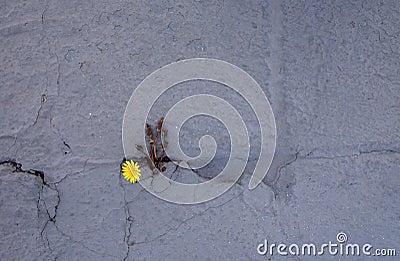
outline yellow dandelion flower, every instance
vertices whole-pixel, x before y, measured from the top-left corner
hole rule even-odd
[[[124,162],[122,166],[122,173],[125,179],[129,181],[131,183],[135,183],[135,182],[140,180],[140,176],[141,176],[139,167],[140,167],[138,163],[137,163],[132,160],[128,160]]]

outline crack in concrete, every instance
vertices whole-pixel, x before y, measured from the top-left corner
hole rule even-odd
[[[283,164],[278,167],[278,173],[275,179],[270,187],[273,191],[275,198],[277,198],[278,194],[276,188],[277,185],[281,176],[281,171],[288,166],[296,161],[299,157],[300,151],[298,151],[294,154],[293,158],[288,161],[283,163]],[[269,186],[270,185],[266,184],[267,185]]]
[[[36,125],[38,121],[40,114],[40,113],[42,109],[43,103],[41,100],[40,106],[37,112],[36,117],[32,125],[32,127]],[[43,95],[46,95],[47,91],[47,87],[46,87],[45,91]],[[47,73],[47,68],[46,70],[46,75]]]
[[[373,149],[369,150],[359,150],[358,153],[340,155],[326,156],[310,156],[313,152],[315,150],[312,150],[306,154],[304,155],[300,155],[301,151],[297,151],[294,155],[293,158],[281,165],[278,169],[278,173],[277,177],[273,183],[275,185],[278,181],[280,177],[280,173],[283,168],[285,168],[295,162],[296,160],[301,159],[309,159],[313,160],[326,159],[333,160],[333,159],[357,157],[362,155],[369,154],[380,154],[384,153],[395,154],[400,154],[400,150],[390,149]]]
[[[123,258],[124,261],[128,258],[130,250],[130,246],[129,241],[131,234],[131,229],[133,218],[130,214],[129,205],[129,204],[126,199],[126,190],[122,182],[122,173],[120,173],[119,176],[119,184],[123,191],[124,207],[126,221],[125,222],[124,241],[127,247],[127,249],[124,257]]]
[[[57,181],[51,182],[50,184],[58,185],[59,184],[64,180],[69,177],[72,176],[78,175],[84,173],[86,170],[87,164],[89,160],[90,159],[86,159],[83,166],[81,170],[71,173],[67,174]]]
[[[44,16],[48,9],[48,5],[46,5],[41,15],[41,19],[42,29],[44,33],[44,37],[47,41],[48,53],[51,58],[50,42],[48,38],[47,32],[44,25]],[[48,68],[49,66],[47,61],[45,66],[46,80],[46,85],[45,90],[42,95],[42,96],[46,97],[48,91],[49,83]],[[45,102],[42,98],[35,120],[32,126],[34,126],[37,124],[40,114],[40,113],[42,109],[44,101]]]
[[[45,97],[46,97],[48,90],[49,85],[48,68],[48,61],[47,63],[46,61],[45,66],[46,84],[44,92],[43,91],[41,102],[34,121],[31,127],[34,127],[37,123],[40,116],[40,113],[42,109],[43,105],[43,103],[46,101],[42,98]],[[50,46],[50,42],[47,35],[47,31],[45,30],[44,23],[44,16],[48,9],[48,5],[46,5],[44,10],[41,15],[41,19],[42,29],[44,33],[44,37],[47,41],[48,53],[51,58]]]
[[[38,222],[41,218],[41,213],[45,213],[47,219],[40,231],[41,240],[44,242],[44,246],[53,253],[53,250],[48,239],[44,233],[49,223],[53,224],[58,232],[72,242],[80,245],[84,248],[92,252],[101,256],[117,257],[117,256],[99,252],[90,248],[80,241],[74,239],[69,235],[68,235],[61,230],[56,223],[57,217],[58,212],[61,201],[60,193],[57,187],[57,185],[69,175],[67,175],[60,180],[55,182],[50,183],[45,181],[45,177],[43,171],[31,169],[27,170],[22,169],[22,164],[9,160],[0,162],[0,165],[11,165],[15,169],[14,172],[21,173],[34,176],[39,178],[41,182],[41,185],[38,191],[38,196],[36,205],[37,209],[37,214]],[[54,207],[54,213],[53,215],[50,213],[48,205],[42,195],[43,191],[45,187],[46,187],[56,192],[57,201]],[[83,170],[78,173],[80,173],[85,170],[87,161],[85,161],[85,165]],[[42,205],[45,209],[43,211]]]
[[[13,142],[5,152],[6,153],[7,153],[16,145],[18,138],[18,133],[16,133],[14,137],[14,135],[9,135],[1,136],[0,139],[5,138],[13,138],[14,140]]]
[[[207,181],[211,180],[212,178],[203,177],[198,171],[197,169],[193,169],[190,165],[189,162],[185,161],[180,161],[186,163],[187,167],[188,166],[190,170],[191,171],[196,175],[202,180],[206,182]],[[178,163],[177,166],[179,166]]]
[[[223,206],[240,197],[243,193],[243,191],[237,195],[228,200],[223,203],[216,206],[211,206],[207,208],[199,213],[195,214],[192,216],[188,218],[181,221],[178,225],[167,230],[163,233],[149,240],[136,242],[132,242],[132,245],[139,245],[144,244],[151,243],[165,236],[170,233],[170,232],[179,230],[181,226],[185,224],[189,221],[195,219],[195,218],[203,215],[209,211],[210,209],[214,209],[219,208]]]
[[[393,149],[381,149],[361,150],[359,149],[357,153],[341,155],[327,156],[309,156],[313,153],[314,149],[304,155],[301,155],[301,150],[298,150],[294,155],[289,161],[287,161],[278,167],[278,172],[277,176],[273,182],[272,181],[272,185],[264,184],[271,187],[274,193],[275,197],[276,199],[279,193],[277,190],[277,185],[281,176],[281,171],[285,168],[297,161],[298,159],[307,160],[333,160],[343,158],[350,158],[357,157],[368,154],[380,154],[385,153],[396,154],[400,154],[400,151]]]
[[[48,219],[46,221],[43,227],[40,232],[41,238],[43,241],[47,241],[43,244],[46,246],[46,242],[50,251],[52,251],[48,239],[44,237],[44,232],[49,222],[56,223],[56,219],[61,199],[60,197],[60,193],[56,185],[54,185],[45,181],[45,177],[43,171],[31,169],[27,170],[22,169],[22,164],[15,161],[8,160],[0,162],[0,165],[9,165],[15,168],[13,172],[26,174],[34,176],[40,179],[41,185],[38,191],[38,195],[36,203],[38,221],[41,219],[40,214],[42,213],[41,202],[43,203],[45,213]],[[57,197],[57,201],[54,207],[54,215],[51,215],[47,206],[45,199],[42,198],[42,194],[44,189],[44,186],[56,192]]]
[[[57,77],[56,81],[57,87],[57,96],[61,95],[60,94],[60,85],[59,87],[61,74],[60,69],[60,64],[58,55],[55,52],[54,54],[56,58],[57,66]]]
[[[41,187],[38,192],[37,207],[38,215],[38,219],[40,219],[40,213],[44,212],[48,218],[40,232],[41,238],[44,242],[44,245],[51,251],[53,251],[47,238],[44,233],[49,223],[53,223],[59,232],[73,242],[78,244],[90,251],[97,254],[104,254],[90,248],[83,244],[82,242],[74,240],[68,235],[61,231],[56,222],[57,215],[61,200],[60,193],[57,187],[57,185],[69,176],[79,174],[85,171],[88,160],[85,161],[83,169],[75,173],[65,176],[58,181],[50,183],[46,182],[44,174],[42,171],[33,169],[25,170],[22,168],[22,164],[15,161],[8,160],[0,162],[0,165],[8,164],[14,167],[15,172],[28,174],[40,178],[41,182]],[[210,207],[199,213],[194,215],[189,218],[185,219],[175,227],[169,229],[163,233],[149,240],[138,242],[129,242],[132,235],[132,228],[133,218],[130,213],[129,206],[130,201],[126,201],[126,190],[122,183],[122,179],[120,174],[120,185],[124,192],[124,206],[126,221],[124,236],[124,241],[127,246],[127,250],[123,260],[126,260],[129,256],[131,246],[149,243],[153,242],[163,237],[173,231],[179,230],[182,225],[197,217],[205,214],[208,210],[224,206],[236,198],[241,196],[243,192],[227,201],[217,206]],[[302,151],[297,151],[293,158],[280,166],[278,170],[279,174],[273,185],[276,185],[278,183],[282,170],[295,162],[299,159],[332,159],[346,157],[356,157],[364,154],[379,153],[400,153],[400,151],[392,149],[373,149],[369,150],[359,150],[357,154],[339,155],[331,157],[322,156],[320,157],[311,157],[311,152],[303,156],[299,154]],[[44,187],[47,187],[52,190],[57,192],[57,202],[54,207],[54,214],[50,213],[48,205],[42,195]],[[192,169],[190,170],[201,178],[206,180],[196,170]],[[276,187],[272,186],[273,189],[276,197],[275,188]],[[40,207],[43,202],[44,210]],[[256,214],[260,214],[256,209]],[[248,204],[244,201],[245,205]],[[114,257],[116,256],[108,255]]]
[[[54,134],[58,136],[59,139],[67,149],[68,150],[64,150],[64,152],[65,156],[69,152],[73,153],[72,152],[71,146],[69,145],[63,137],[63,136],[58,128],[56,128],[54,122],[53,124],[53,119],[52,115],[53,105],[52,105],[49,110],[49,124],[51,129]]]
[[[42,184],[40,191],[39,189],[37,205],[38,213],[38,220],[40,220],[40,203],[42,200],[44,207],[44,208],[48,218],[40,232],[41,238],[42,240],[46,240],[48,250],[49,249],[51,253],[53,250],[50,245],[50,243],[47,237],[44,233],[50,221],[52,223],[56,226],[56,219],[60,203],[60,195],[59,191],[57,187],[51,188],[51,189],[56,191],[57,193],[57,202],[55,206],[54,207],[54,215],[51,215],[47,206],[46,201],[42,198],[41,194],[42,194],[44,184]],[[47,183],[46,186],[50,187]]]
[[[54,223],[54,225],[57,231],[58,232],[69,241],[70,241],[73,243],[77,244],[81,246],[87,250],[102,257],[106,256],[110,257],[114,257],[114,258],[118,257],[118,256],[107,254],[109,253],[99,252],[87,246],[81,241],[76,240],[74,239],[69,235],[65,233]]]
[[[378,154],[383,153],[392,153],[399,154],[400,152],[399,150],[389,149],[374,149],[370,150],[360,150],[358,156],[363,154],[378,153]]]
[[[379,149],[361,150],[359,149],[357,153],[340,155],[326,156],[309,156],[314,152],[312,151],[303,156],[298,157],[301,159],[330,159],[330,160],[342,158],[348,158],[357,157],[368,154],[381,154],[385,153],[396,154],[400,154],[400,152],[399,150],[391,149]]]

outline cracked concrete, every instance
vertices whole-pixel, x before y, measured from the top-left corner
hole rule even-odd
[[[398,1],[294,1],[290,0],[252,1],[121,1],[106,2],[5,0],[0,5],[0,185],[0,258],[6,260],[231,260],[264,260],[272,257],[258,256],[256,248],[266,237],[270,242],[297,243],[312,242],[316,244],[334,241],[338,232],[345,231],[351,242],[370,243],[377,247],[397,247],[400,235],[400,152],[400,33],[400,5]],[[245,100],[221,84],[199,81],[178,84],[162,95],[150,112],[149,123],[155,123],[174,104],[185,97],[200,93],[214,94],[230,102],[244,118],[250,137],[250,159],[243,176],[227,193],[212,201],[193,206],[180,206],[159,200],[141,188],[139,184],[129,184],[119,175],[119,165],[123,157],[121,128],[124,110],[132,91],[150,73],[168,63],[192,57],[206,57],[224,60],[243,68],[258,82],[270,101],[277,123],[277,147],[273,163],[263,183],[252,192],[246,188],[260,149],[258,121]],[[192,156],[199,154],[198,139],[205,134],[213,135],[218,143],[216,158],[207,166],[194,171],[177,168],[168,162],[166,175],[177,181],[188,183],[201,182],[216,176],[228,160],[230,147],[228,133],[219,122],[208,117],[194,117],[184,124],[181,134],[182,150]],[[291,257],[296,260],[308,258]]]

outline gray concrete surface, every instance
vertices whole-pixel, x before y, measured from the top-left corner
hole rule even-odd
[[[0,256],[2,260],[260,260],[288,258],[296,260],[321,259],[358,259],[344,256],[301,257],[260,256],[255,248],[267,238],[270,242],[321,244],[336,240],[337,232],[345,231],[351,243],[370,243],[376,248],[400,248],[400,5],[398,1],[227,1],[36,1],[6,0],[0,2],[0,162]],[[133,90],[147,75],[164,65],[182,59],[195,57],[216,58],[235,64],[248,72],[262,87],[274,110],[278,132],[277,147],[273,164],[263,184],[251,192],[246,187],[258,154],[259,130],[255,116],[242,98],[218,85],[205,82],[191,82],[178,85],[162,97],[152,110],[149,121],[153,122],[178,100],[194,93],[211,93],[226,99],[243,115],[251,136],[250,161],[242,180],[225,194],[210,202],[192,206],[181,206],[159,200],[135,184],[131,185],[120,177],[119,165],[123,157],[121,129],[125,107]],[[198,138],[207,131],[214,134],[220,146],[212,163],[197,173],[180,170],[173,174],[188,182],[212,177],[223,167],[229,155],[227,132],[215,120],[198,117],[188,122],[182,132],[182,149],[190,155],[196,155]],[[369,257],[378,260],[383,257]]]

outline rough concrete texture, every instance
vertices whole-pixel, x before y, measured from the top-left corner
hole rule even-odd
[[[370,243],[377,248],[399,248],[400,227],[400,5],[398,1],[293,1],[287,0],[255,1],[40,1],[5,0],[0,2],[0,163],[0,256],[2,260],[253,260],[281,259],[279,255],[259,256],[256,247],[266,238],[271,242],[320,244],[335,240],[338,232],[345,231],[351,243]],[[247,185],[259,151],[259,130],[255,116],[240,96],[220,85],[204,82],[190,82],[178,85],[164,95],[153,108],[149,121],[154,122],[181,98],[197,93],[215,94],[229,101],[243,116],[251,135],[250,160],[243,178],[229,191],[213,201],[193,206],[182,206],[161,201],[143,190],[139,184],[130,184],[120,177],[119,166],[123,157],[121,129],[125,107],[133,90],[147,75],[164,65],[183,58],[206,57],[224,60],[243,68],[260,84],[271,103],[276,118],[278,139],[274,162],[263,184],[250,192]],[[200,117],[189,120],[182,131],[182,148],[188,155],[196,155],[198,138],[205,133],[213,133],[220,147],[212,164],[196,173],[168,167],[170,174],[186,182],[196,182],[215,176],[224,165],[229,155],[229,136],[218,121]],[[322,259],[358,259],[326,255]],[[317,259],[313,257],[285,257],[297,260]]]

